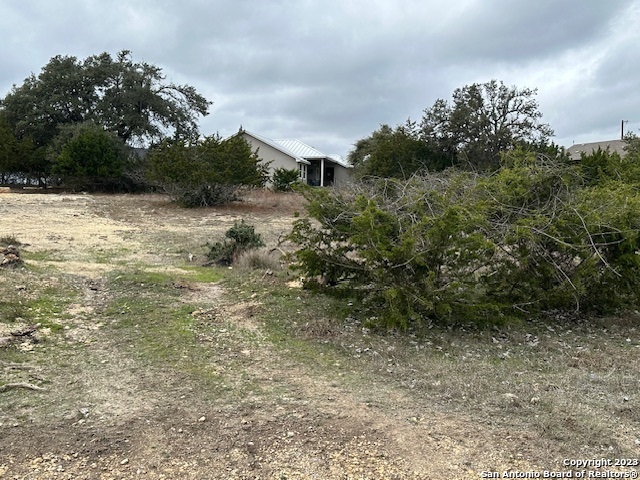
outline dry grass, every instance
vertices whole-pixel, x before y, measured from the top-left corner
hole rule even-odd
[[[603,451],[620,456],[631,455],[637,448],[640,432],[636,427],[640,405],[640,348],[636,328],[620,328],[612,317],[608,328],[560,323],[550,320],[487,332],[468,332],[440,330],[416,337],[363,335],[361,331],[351,337],[349,348],[360,364],[370,362],[371,368],[412,390],[419,396],[427,395],[447,410],[467,412],[490,423],[535,435],[540,444],[552,440],[558,453],[588,451],[595,456]]]
[[[234,266],[242,271],[258,270],[267,271],[272,273],[283,268],[282,256],[280,252],[271,248],[262,247],[264,248],[251,249],[247,251],[240,253],[234,263]]]
[[[276,212],[283,215],[292,215],[296,212],[303,212],[306,201],[301,194],[293,192],[277,192],[267,189],[255,189],[250,191],[243,197],[243,201],[233,206],[237,208],[243,206],[257,212]]]
[[[375,332],[365,327],[367,320],[352,316],[354,306],[349,307],[348,300],[338,300],[300,290],[292,290],[289,297],[282,294],[284,281],[265,294],[266,316],[272,315],[274,328],[285,328],[291,338],[324,347],[331,346],[346,371],[357,372],[352,380],[357,383],[385,383],[402,389],[414,400],[418,421],[428,422],[429,412],[436,411],[468,416],[493,430],[509,432],[514,452],[526,451],[528,456],[543,464],[553,458],[571,458],[575,456],[619,458],[636,454],[640,439],[640,341],[638,333],[640,314],[631,313],[621,317],[601,319],[563,319],[549,318],[486,330],[454,330],[433,328],[420,332]],[[288,316],[281,312],[294,309],[296,314]]]

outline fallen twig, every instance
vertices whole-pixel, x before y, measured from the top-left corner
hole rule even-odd
[[[8,383],[0,386],[0,393],[11,389],[22,388],[30,390],[39,391],[43,391],[41,392],[47,391],[46,389],[33,384],[22,382],[17,383]]]

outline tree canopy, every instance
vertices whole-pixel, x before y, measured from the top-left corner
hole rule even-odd
[[[106,52],[80,60],[72,56],[54,56],[42,69],[40,73],[28,76],[20,86],[15,86],[0,102],[0,136],[3,146],[0,155],[0,173],[4,180],[12,176],[23,179],[36,179],[44,186],[58,174],[68,180],[77,175],[84,180],[96,179],[104,173],[110,176],[119,171],[128,175],[131,168],[141,170],[135,161],[121,165],[122,146],[145,146],[157,144],[166,138],[184,142],[199,136],[197,120],[199,116],[207,115],[210,103],[191,86],[168,82],[160,67],[144,62],[134,62],[129,50],[123,50],[114,58]],[[70,150],[79,148],[81,142],[83,151],[90,154],[88,159],[81,160],[76,153],[68,157]],[[74,145],[65,149],[65,141],[73,141]],[[105,165],[90,164],[105,161]],[[112,155],[117,150],[117,160]]]
[[[210,103],[191,86],[167,82],[161,68],[145,62],[133,62],[129,50],[122,50],[114,60],[107,52],[80,60],[72,56],[54,56],[38,75],[32,74],[26,78],[21,86],[14,86],[9,94],[1,101],[0,106],[8,123],[12,126],[17,138],[31,137],[37,147],[50,144],[63,125],[84,123],[91,121],[114,133],[127,144],[154,143],[166,137],[188,138],[198,134],[197,119],[199,115],[207,115]]]
[[[438,171],[452,165],[448,158],[429,143],[422,140],[415,125],[408,121],[407,124],[398,126],[394,129],[387,125],[383,125],[369,136],[356,142],[355,147],[349,155],[349,159],[355,168],[355,176],[361,178],[370,176],[379,177],[408,178],[419,171]]]
[[[369,176],[406,178],[419,171],[439,171],[455,165],[465,169],[480,170],[494,170],[499,166],[501,154],[518,146],[528,146],[532,150],[547,153],[559,150],[554,146],[549,146],[548,141],[553,132],[549,125],[539,122],[542,115],[534,98],[537,90],[525,88],[509,87],[493,79],[488,83],[467,85],[454,91],[452,102],[439,99],[425,111],[419,124],[410,120],[394,128],[384,124],[368,137],[358,140],[349,155],[357,176]]]
[[[256,152],[252,151],[248,142],[239,134],[223,140],[218,134],[189,142],[167,140],[150,152],[150,177],[178,202],[186,206],[206,206],[223,203],[236,199],[236,193],[241,186],[263,186],[268,177],[267,165],[262,163]]]
[[[10,125],[0,109],[0,183],[7,183],[15,173],[27,174],[38,178],[45,167],[44,150],[34,148],[31,138],[24,138],[20,140],[16,137]]]
[[[500,153],[524,143],[544,143],[553,135],[553,131],[549,125],[540,122],[542,114],[534,97],[537,93],[537,89],[511,87],[507,86],[501,81],[492,80],[482,84],[476,83],[454,90],[451,104],[445,100],[439,99],[429,108],[424,111],[420,127],[423,140],[438,146],[443,153],[456,156],[456,163],[478,169],[494,169],[499,165]]]

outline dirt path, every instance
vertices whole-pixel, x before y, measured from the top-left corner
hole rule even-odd
[[[18,237],[35,258],[29,263],[45,272],[49,283],[68,282],[77,295],[57,321],[63,326],[58,339],[37,344],[25,361],[30,377],[45,380],[47,393],[17,390],[2,394],[6,412],[0,411],[0,478],[5,479],[235,479],[464,479],[478,479],[482,470],[530,470],[536,467],[514,457],[514,443],[526,448],[527,438],[516,438],[471,419],[447,414],[380,380],[364,386],[329,373],[321,374],[272,345],[259,316],[250,305],[237,303],[221,286],[203,283],[180,285],[178,303],[196,303],[203,313],[192,348],[158,366],[142,354],[137,332],[144,336],[145,319],[125,329],[119,325],[112,304],[118,294],[108,274],[136,265],[147,272],[184,273],[179,264],[217,231],[222,233],[240,216],[257,222],[258,229],[273,243],[291,221],[290,210],[277,205],[262,209],[183,211],[169,205],[160,197],[1,194],[0,201],[1,234]],[[13,363],[0,363],[0,375],[8,375]],[[192,361],[203,367],[195,375],[187,363]],[[0,290],[11,288],[11,277],[0,283]]]

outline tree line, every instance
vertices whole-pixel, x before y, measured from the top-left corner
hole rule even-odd
[[[215,195],[189,199],[185,187],[185,178],[193,183],[193,191],[205,192],[215,189],[214,185],[254,185],[263,183],[265,172],[247,143],[236,137],[225,142],[216,135],[202,138],[198,129],[198,118],[207,115],[211,103],[191,86],[168,82],[160,67],[144,62],[133,61],[131,51],[123,50],[114,57],[105,53],[81,59],[71,56],[54,56],[39,73],[28,76],[20,86],[15,85],[0,102],[0,183],[35,183],[41,186],[61,185],[65,188],[110,191],[161,188],[177,194],[182,203],[197,205],[218,199]],[[227,186],[224,199],[233,198],[233,188]]]
[[[200,204],[234,197],[222,193],[235,184],[256,185],[264,183],[266,170],[247,146],[241,146],[242,154],[215,136],[202,138],[198,129],[198,118],[207,115],[211,103],[190,86],[168,82],[161,68],[149,63],[133,61],[131,51],[123,50],[113,57],[106,52],[82,59],[71,56],[54,56],[37,75],[32,74],[0,100],[0,182],[35,182],[42,186],[54,184],[76,189],[101,190],[132,190],[156,187],[167,190],[185,204]],[[542,123],[534,90],[506,86],[501,82],[493,80],[484,84],[473,84],[455,90],[451,102],[440,99],[425,111],[420,123],[409,121],[394,128],[384,124],[368,137],[357,141],[349,155],[357,178],[374,177],[408,178],[418,172],[439,171],[454,166],[464,169],[481,170],[498,168],[500,153],[520,144],[549,149],[548,140],[553,133],[549,125]],[[152,147],[148,158],[134,147]],[[204,172],[211,169],[226,172],[227,176]],[[187,179],[194,189],[187,194]],[[239,168],[228,168],[231,161]],[[292,182],[287,177],[285,190]]]
[[[419,122],[409,120],[405,123],[394,128],[384,124],[369,136],[357,141],[348,158],[354,166],[357,178],[370,176],[379,177],[408,178],[417,172],[436,172],[451,167],[477,171],[493,170],[499,167],[501,153],[518,146],[525,146],[538,151],[559,149],[549,142],[554,132],[549,125],[541,122],[542,115],[535,97],[537,90],[528,88],[509,87],[496,79],[482,84],[472,84],[456,89],[453,93],[451,102],[440,98],[429,108],[425,109]]]

